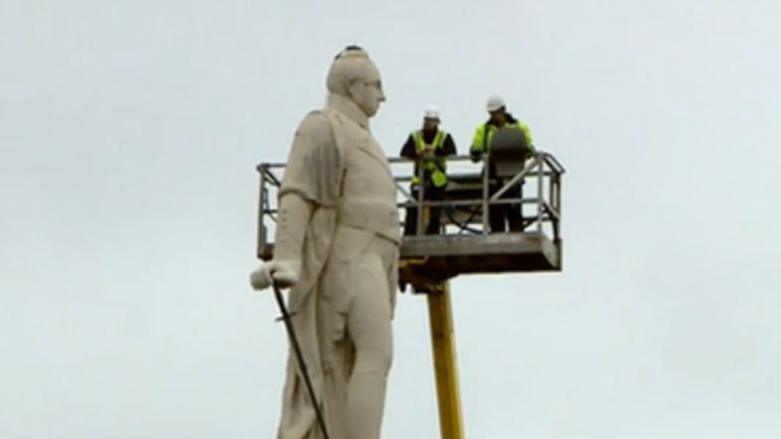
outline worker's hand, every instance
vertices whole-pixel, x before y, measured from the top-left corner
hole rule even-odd
[[[429,152],[433,149],[433,145],[425,145],[421,148],[415,148],[416,156],[420,158],[420,157],[424,157],[428,155]]]
[[[293,286],[298,282],[300,273],[300,261],[294,260],[277,261],[273,260],[263,264],[250,275],[250,283],[255,290],[263,290],[268,288],[275,282],[279,288],[289,288]]]

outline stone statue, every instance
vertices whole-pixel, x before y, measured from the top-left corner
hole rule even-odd
[[[282,287],[290,287],[289,306],[295,328],[330,437],[336,439],[374,439],[380,437],[387,378],[392,359],[392,337],[391,326],[397,285],[400,226],[396,204],[396,189],[386,156],[370,132],[369,121],[385,99],[379,72],[365,51],[350,45],[334,59],[327,78],[328,98],[326,107],[305,117],[296,132],[280,191],[274,258],[251,274],[251,285],[258,290],[268,288],[273,281]],[[313,406],[303,384],[295,357],[289,354],[278,439],[321,439]]]

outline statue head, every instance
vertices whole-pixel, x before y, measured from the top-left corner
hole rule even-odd
[[[330,93],[346,97],[356,104],[368,117],[374,116],[377,112],[381,103],[386,100],[382,87],[379,71],[364,50],[357,46],[349,46],[336,56],[329,71],[327,81],[327,88]]]

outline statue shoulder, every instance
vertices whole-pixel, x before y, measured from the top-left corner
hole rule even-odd
[[[307,114],[300,123],[296,134],[305,135],[312,135],[321,136],[326,132],[331,131],[330,123],[327,115],[321,110],[315,110]]]

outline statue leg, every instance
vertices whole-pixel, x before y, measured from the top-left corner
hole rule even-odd
[[[352,273],[352,300],[347,323],[347,330],[354,347],[355,359],[348,383],[347,402],[349,416],[348,439],[376,439],[380,437],[386,389],[387,377],[392,361],[392,334],[391,329],[392,305],[395,283],[389,270],[395,266],[396,246],[383,238],[375,237],[354,267]]]

